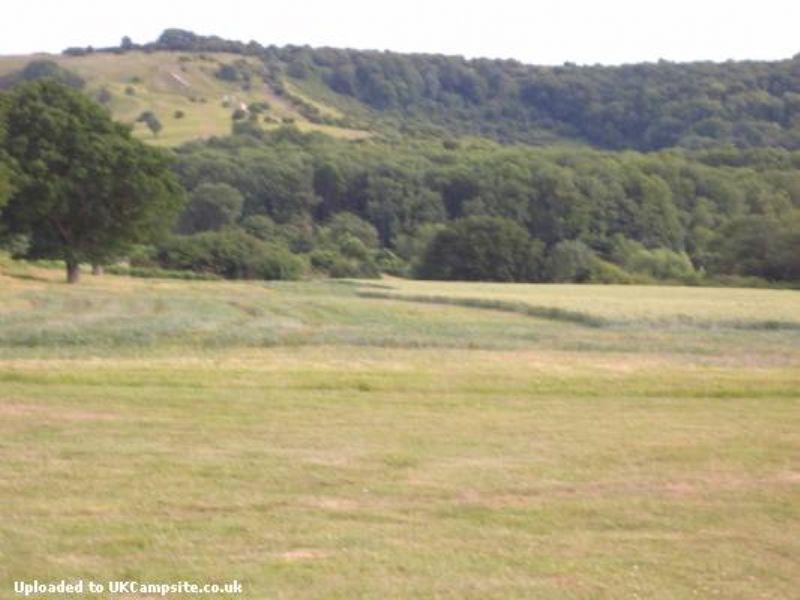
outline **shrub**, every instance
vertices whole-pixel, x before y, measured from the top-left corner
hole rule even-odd
[[[303,261],[281,245],[263,242],[241,231],[224,231],[222,232],[209,232],[188,236],[175,236],[160,246],[157,255],[159,264],[164,268],[215,274],[228,279],[296,279],[301,276],[304,266]]]
[[[219,79],[226,81],[234,82],[239,80],[239,74],[238,69],[234,66],[230,64],[224,64],[219,67],[219,69],[215,72],[215,76]]]
[[[542,248],[541,242],[531,240],[525,230],[509,219],[483,216],[465,218],[451,222],[432,239],[425,252],[417,273],[423,279],[463,280],[468,281],[525,281],[538,279],[540,275]]]
[[[259,102],[255,102],[249,105],[249,109],[251,113],[258,115],[266,112],[270,110],[270,104],[264,100]]]
[[[377,267],[380,272],[401,277],[409,277],[411,269],[408,262],[403,259],[389,249],[383,248],[376,253],[375,262]]]
[[[593,257],[590,266],[590,279],[592,283],[613,284],[624,284],[647,283],[651,282],[648,278],[640,275],[636,276],[626,271],[618,265],[601,259],[597,257]]]
[[[595,258],[594,252],[585,244],[577,240],[568,240],[557,243],[551,251],[547,261],[547,273],[550,280],[557,282],[584,282],[590,279]]]
[[[321,230],[321,236],[323,240],[338,244],[346,237],[356,238],[367,248],[377,248],[379,244],[378,232],[373,225],[351,212],[341,212],[334,215]]]
[[[310,256],[310,262],[312,267],[315,271],[324,273],[333,278],[377,278],[381,275],[376,264],[370,260],[364,261],[351,257],[344,256],[341,252],[335,249],[328,248],[315,250]]]
[[[688,255],[661,248],[650,250],[641,250],[635,253],[628,261],[629,270],[635,273],[645,274],[657,279],[682,281],[687,283],[696,280],[699,276],[695,270]]]

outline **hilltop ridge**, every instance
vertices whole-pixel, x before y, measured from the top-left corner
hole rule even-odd
[[[770,62],[682,63],[661,62],[616,66],[529,66],[513,60],[467,59],[461,57],[298,46],[265,46],[254,41],[240,42],[169,28],[154,42],[138,45],[126,37],[117,48],[69,48],[59,57],[47,57],[87,78],[89,89],[114,88],[117,92],[109,107],[120,119],[129,120],[141,109],[184,110],[187,120],[164,129],[164,144],[229,132],[233,106],[222,106],[227,95],[270,105],[260,126],[294,122],[303,130],[318,130],[350,139],[377,133],[438,137],[481,136],[503,143],[518,142],[536,145],[559,143],[586,145],[602,149],[650,151],[674,147],[700,149],[731,145],[741,148],[778,147],[800,149],[800,53],[791,59]],[[144,79],[143,97],[136,100],[119,96],[133,76]],[[197,76],[199,94],[210,106],[186,106],[193,94],[179,82]],[[35,57],[0,57],[0,76],[18,69]],[[152,81],[133,72],[145,65],[150,69]]]

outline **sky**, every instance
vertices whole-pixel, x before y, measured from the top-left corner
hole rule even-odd
[[[470,57],[512,58],[531,64],[616,64],[663,60],[678,61],[746,59],[769,60],[788,58],[800,52],[800,0],[662,0],[658,2],[643,0],[391,0],[227,0],[223,2],[196,0],[3,0],[4,18],[0,24],[0,54],[57,53],[69,46],[116,46],[125,34],[140,43],[155,40],[164,28],[175,27],[236,40],[281,45],[287,44],[452,54]]]

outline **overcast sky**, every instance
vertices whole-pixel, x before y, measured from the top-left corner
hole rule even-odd
[[[139,42],[153,41],[164,28],[176,27],[243,41],[255,40],[263,44],[288,44],[455,54],[516,59],[534,64],[560,64],[564,62],[615,64],[666,59],[672,61],[788,58],[800,52],[800,0],[663,0],[656,2],[645,0],[389,0],[228,0],[223,2],[200,0],[3,0],[4,17],[0,26],[0,54],[25,54],[39,51],[59,52],[67,46],[116,45],[124,34]]]

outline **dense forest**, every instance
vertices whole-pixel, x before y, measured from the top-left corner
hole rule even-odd
[[[240,135],[179,148],[174,169],[190,194],[187,216],[210,204],[208,187],[223,184],[237,200],[229,211],[216,210],[217,219],[189,224],[184,216],[184,233],[235,226],[264,239],[281,239],[289,248],[322,262],[320,247],[340,261],[348,256],[336,242],[354,237],[373,251],[377,267],[407,274],[423,270],[431,240],[451,223],[478,217],[502,218],[517,224],[538,247],[538,264],[524,278],[534,280],[629,280],[631,275],[692,280],[704,273],[748,275],[778,280],[797,277],[796,230],[800,205],[800,152],[774,149],[741,151],[728,149],[693,152],[666,151],[650,154],[499,145],[479,140],[457,144],[427,141],[351,143],[285,128],[273,133]],[[576,264],[573,272],[554,263],[567,257]],[[218,188],[215,199],[226,195]],[[492,278],[489,271],[477,278]],[[764,235],[758,244],[751,238]]]
[[[138,45],[127,39],[117,49],[68,49],[71,54],[91,52],[230,52],[263,58],[263,78],[278,92],[289,93],[283,82],[320,91],[329,102],[357,102],[361,108],[341,118],[371,120],[372,138],[350,142],[286,126],[268,131],[250,125],[246,114],[233,122],[231,136],[182,145],[170,152],[171,169],[188,197],[170,237],[126,248],[125,256],[136,270],[187,270],[223,277],[294,278],[313,272],[337,277],[371,277],[386,273],[430,278],[523,281],[596,281],[622,283],[655,281],[746,283],[800,281],[800,58],[772,63],[679,64],[664,63],[615,67],[532,67],[513,62],[300,47],[275,48],[168,30],[155,43]],[[13,198],[14,162],[0,156],[0,195]],[[51,70],[42,74],[21,70],[18,81],[47,77],[78,87],[66,72]],[[7,231],[4,238],[25,255],[25,231]],[[5,210],[3,221],[14,222],[13,211]],[[13,155],[14,147],[6,143],[5,156]]]

